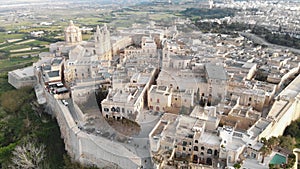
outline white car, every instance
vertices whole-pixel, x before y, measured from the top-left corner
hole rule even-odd
[[[64,105],[67,106],[68,106],[68,102],[65,100],[61,100]]]

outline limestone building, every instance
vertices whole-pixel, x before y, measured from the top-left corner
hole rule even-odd
[[[141,44],[137,46],[138,45],[127,47],[129,48],[125,48],[124,51],[125,58],[129,58],[133,56],[148,56],[153,57],[158,55],[157,52],[157,46],[153,38],[151,37],[147,37],[145,36],[141,38]]]
[[[8,73],[8,82],[13,86],[18,89],[22,87],[29,86],[33,87],[36,82],[36,78],[34,74],[34,69],[32,66],[27,68],[19,69],[15,70]]]
[[[205,68],[207,81],[208,85],[208,92],[209,98],[211,95],[211,102],[213,103],[217,103],[224,99],[227,93],[227,75],[225,70],[223,66],[214,64],[205,64]]]
[[[150,110],[161,111],[165,112],[167,109],[167,108],[171,107],[172,96],[172,92],[170,88],[167,86],[160,86],[152,85],[149,91],[148,96],[148,106]]]
[[[81,42],[82,42],[82,38],[81,29],[80,31],[79,27],[75,26],[72,20],[71,20],[68,27],[65,28],[64,33],[65,42],[68,44],[77,44]]]
[[[101,55],[101,59],[106,60],[111,60],[112,58],[112,48],[110,36],[110,33],[108,29],[106,24],[101,28],[100,29],[98,25],[94,34],[95,48],[95,54],[100,55]]]
[[[154,78],[157,74],[157,69],[152,67],[148,67],[142,72],[137,72],[131,75],[129,80],[127,78],[129,74],[126,75],[125,73],[130,73],[125,71],[120,73],[122,75],[114,74],[119,78],[112,80],[118,84],[113,83],[113,88],[109,92],[106,99],[101,102],[102,110],[102,115],[107,118],[111,118],[118,119],[126,118],[130,120],[135,121],[139,114],[143,109],[147,107],[147,93],[150,87],[154,82]]]

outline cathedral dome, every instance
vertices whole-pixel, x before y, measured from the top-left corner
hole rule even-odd
[[[71,20],[68,27],[65,28],[65,32],[68,33],[76,33],[80,32],[80,31],[79,27],[75,26],[72,20]]]
[[[72,20],[71,20],[68,27],[66,27],[64,31],[65,37],[65,42],[71,44],[78,43],[82,41],[81,29],[80,31],[79,27],[75,26]]]

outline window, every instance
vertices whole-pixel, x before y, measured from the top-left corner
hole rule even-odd
[[[207,154],[212,154],[212,150],[210,149],[208,149],[207,152]]]
[[[198,143],[198,140],[195,140],[195,143]]]
[[[201,148],[201,150],[204,150],[205,149],[203,145]]]
[[[157,103],[160,103],[160,101],[161,100],[157,99]]]
[[[150,98],[151,103],[152,102],[152,98]]]
[[[187,148],[183,147],[183,151],[187,150],[185,149]]]
[[[198,151],[198,146],[194,146],[194,151]]]
[[[104,108],[104,111],[107,112],[110,110],[108,108]]]
[[[252,100],[251,96],[250,98],[249,96],[249,102],[253,101]]]

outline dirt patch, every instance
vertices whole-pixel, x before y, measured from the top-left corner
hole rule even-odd
[[[246,130],[250,128],[248,127],[250,127],[256,122],[255,120],[243,117],[231,116],[223,116],[221,119],[220,124],[222,125],[226,125],[234,127],[239,130]]]
[[[127,119],[118,120],[112,119],[106,119],[110,126],[113,128],[118,132],[123,135],[127,136],[131,136],[138,135],[141,129],[139,125],[135,122],[131,121]]]

